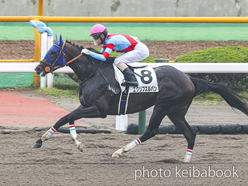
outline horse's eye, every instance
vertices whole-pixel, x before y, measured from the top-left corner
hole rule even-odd
[[[51,59],[55,59],[57,54],[55,50],[51,50],[48,55],[49,55],[50,60]]]

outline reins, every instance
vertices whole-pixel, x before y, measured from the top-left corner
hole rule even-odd
[[[72,62],[74,61],[83,55],[83,53],[80,53],[80,54],[71,60],[66,63],[67,65]]]
[[[86,78],[84,82],[80,82],[80,84],[84,84],[87,80],[91,78],[93,74],[96,74],[94,73],[98,70],[99,71],[101,75],[108,84],[109,84],[108,80],[106,78],[99,69],[100,65],[101,67],[102,61],[100,62],[99,66],[96,67],[96,65],[90,57],[89,58],[91,62],[96,68],[95,69],[88,78]],[[66,63],[66,65],[67,65],[74,61],[83,55],[83,53],[80,53],[80,54],[71,60]]]

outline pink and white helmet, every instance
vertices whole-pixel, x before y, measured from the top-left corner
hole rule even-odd
[[[91,33],[90,31],[91,35],[88,36],[90,37],[96,35],[98,35],[102,33],[104,34],[108,34],[108,32],[105,26],[101,24],[98,24],[94,25],[91,29]]]

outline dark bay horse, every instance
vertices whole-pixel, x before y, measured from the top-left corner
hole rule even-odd
[[[149,139],[155,135],[162,120],[167,115],[180,132],[182,132],[187,141],[187,147],[184,162],[190,162],[196,135],[187,122],[185,116],[194,97],[199,94],[211,91],[221,95],[230,106],[239,110],[248,116],[248,109],[246,103],[241,100],[239,96],[225,85],[190,77],[182,72],[173,67],[167,65],[154,68],[155,73],[157,77],[159,92],[130,94],[129,101],[126,114],[142,111],[154,105],[153,112],[146,131],[141,137],[124,146],[120,149],[113,153],[112,157],[120,157],[124,151],[126,152]],[[86,55],[79,55],[83,47],[78,47],[67,41],[63,41],[61,35],[60,38],[51,48],[47,53],[45,57],[35,69],[36,73],[44,75],[66,65],[68,65],[76,74],[81,82],[80,85],[79,99],[81,104],[78,108],[60,119],[35,143],[34,148],[38,148],[42,146],[42,142],[49,139],[54,132],[60,127],[69,123],[71,136],[80,151],[83,151],[82,143],[77,140],[77,135],[74,124],[74,121],[81,118],[104,118],[108,115],[117,115],[121,91],[119,83],[116,81],[112,64],[115,59],[110,57],[105,63]]]

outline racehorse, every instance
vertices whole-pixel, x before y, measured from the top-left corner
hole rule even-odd
[[[121,157],[122,153],[126,152],[156,135],[159,125],[164,117],[168,116],[177,129],[183,134],[187,141],[187,147],[184,162],[190,162],[195,141],[196,134],[187,122],[185,116],[194,97],[199,94],[211,91],[221,95],[230,106],[239,110],[248,116],[248,108],[245,102],[233,91],[228,86],[217,83],[213,83],[200,79],[191,77],[173,67],[166,65],[153,68],[157,78],[159,92],[142,93],[144,92],[129,95],[129,100],[126,112],[128,114],[142,111],[154,105],[153,112],[150,119],[149,124],[144,134],[139,138],[124,146],[112,154],[112,157]],[[75,73],[80,81],[79,99],[81,104],[78,108],[60,119],[36,142],[33,148],[41,148],[43,141],[48,140],[57,129],[65,124],[69,123],[71,136],[79,150],[82,151],[83,149],[82,143],[78,141],[74,121],[81,118],[104,118],[108,115],[118,115],[118,108],[120,99],[121,91],[120,85],[115,78],[115,74],[113,66],[114,58],[110,57],[104,62],[98,60],[86,55],[80,53],[83,48],[75,45],[68,41],[63,41],[61,36],[47,53],[44,59],[39,63],[35,69],[36,73],[44,75],[66,65],[68,65]]]

